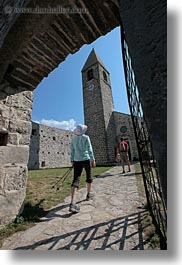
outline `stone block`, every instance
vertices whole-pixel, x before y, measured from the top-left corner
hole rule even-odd
[[[8,97],[6,102],[7,106],[14,107],[18,109],[24,109],[22,110],[32,109],[33,97],[30,97],[30,93],[31,93],[33,92],[28,92],[24,91]]]
[[[3,128],[7,130],[8,130],[9,124],[9,119],[6,119],[0,116],[0,130],[4,129]]]
[[[30,143],[30,135],[28,134],[23,134],[19,135],[19,144],[22,145],[29,145]]]
[[[19,213],[20,210],[26,195],[26,189],[21,189],[23,190],[11,192],[7,192],[3,195],[0,194],[1,209],[0,214],[0,228],[1,228],[5,225],[13,221]]]
[[[18,215],[26,195],[26,186],[27,182],[28,174],[27,166],[24,164],[17,164],[15,165],[9,164],[0,167],[0,201],[1,205],[0,212],[0,227],[14,220],[17,215]]]
[[[10,115],[10,108],[3,103],[2,102],[1,100],[0,103],[0,117],[7,119],[9,119]]]
[[[20,164],[16,165],[7,165],[4,167],[5,171],[4,186],[3,188],[5,193],[8,191],[16,191],[20,190],[24,188],[26,188],[27,178],[28,175],[27,166],[23,164]]]
[[[31,109],[27,109],[27,110],[12,108],[11,106],[10,110],[10,114],[9,116],[10,120],[18,120],[27,121],[31,121]]]
[[[11,120],[9,124],[9,130],[10,132],[15,133],[17,132],[21,134],[30,134],[31,132],[31,122],[25,121],[15,120]]]
[[[19,144],[19,137],[20,137],[18,133],[9,133],[8,138],[8,144],[17,145]]]
[[[4,165],[11,163],[9,164],[22,164],[20,163],[26,164],[28,163],[29,151],[29,147],[27,146],[0,146],[0,156],[1,166]]]

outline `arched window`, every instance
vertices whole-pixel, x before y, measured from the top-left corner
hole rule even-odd
[[[107,76],[105,71],[103,71],[103,77],[106,82],[107,82]]]
[[[88,70],[87,75],[87,81],[91,80],[92,78],[93,80],[93,69],[89,69],[91,70]]]

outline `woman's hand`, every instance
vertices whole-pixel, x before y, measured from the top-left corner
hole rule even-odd
[[[92,167],[95,168],[96,167],[96,163],[94,159],[92,162]]]

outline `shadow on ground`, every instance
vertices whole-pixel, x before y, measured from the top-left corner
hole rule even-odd
[[[87,227],[57,236],[51,237],[47,239],[38,241],[33,244],[20,247],[16,248],[16,250],[34,250],[38,249],[53,250],[124,250],[126,246],[127,249],[136,250],[143,250],[145,245],[149,242],[144,240],[142,232],[144,228],[142,225],[142,221],[148,213],[147,211],[142,211],[140,212],[134,213],[126,216],[113,219],[109,221],[100,223],[89,227]],[[133,226],[137,227],[133,231]]]

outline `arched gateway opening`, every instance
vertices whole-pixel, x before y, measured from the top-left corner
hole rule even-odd
[[[70,54],[75,53],[84,43],[89,43],[120,25],[122,20],[129,52],[132,59],[132,69],[134,70],[140,98],[155,156],[164,198],[167,202],[166,165],[166,143],[167,139],[166,134],[166,36],[166,3],[155,1],[143,3],[136,1],[134,5],[129,1],[83,1],[63,1],[60,7],[60,1],[46,1],[41,6],[40,1],[28,1],[20,0],[11,5],[11,1],[2,3],[1,47],[0,54],[1,61],[0,68],[0,131],[7,134],[1,133],[2,139],[0,149],[0,173],[1,179],[0,188],[1,208],[1,224],[7,223],[15,217],[21,208],[25,196],[31,127],[32,92],[42,79],[50,73],[62,61]],[[130,65],[131,61],[126,55],[126,67]],[[128,82],[132,82],[132,78],[128,78]],[[125,73],[131,75],[131,70]],[[50,5],[56,9],[51,9]]]

